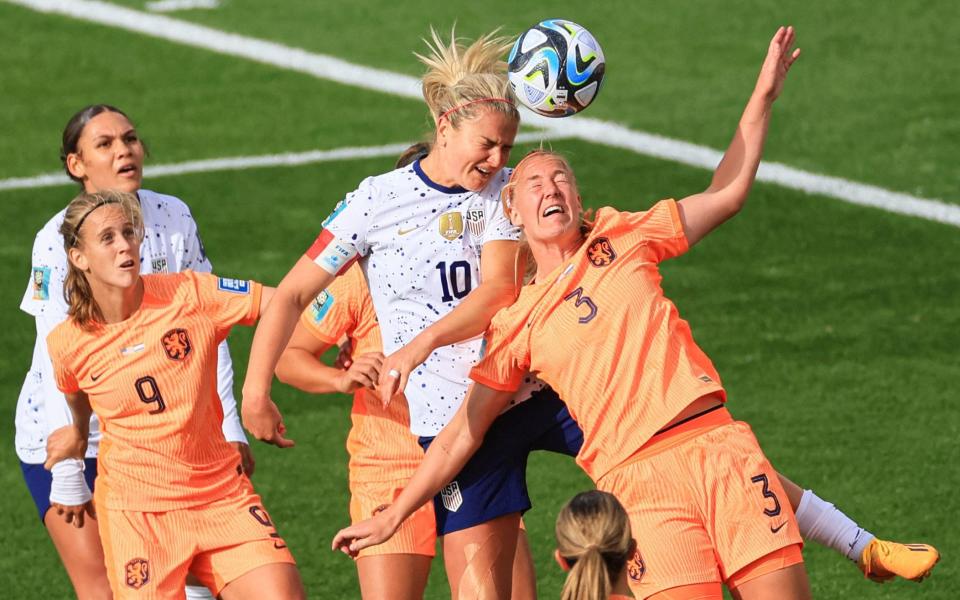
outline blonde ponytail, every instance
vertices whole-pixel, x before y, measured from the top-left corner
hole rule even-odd
[[[503,57],[513,43],[507,37],[497,37],[495,32],[482,36],[468,46],[463,46],[452,30],[449,45],[443,42],[435,29],[431,28],[431,40],[424,40],[430,50],[426,55],[414,54],[428,69],[422,79],[422,93],[435,123],[444,116],[448,117],[452,126],[456,128],[464,120],[474,118],[482,107],[501,112],[519,121],[519,113],[507,77],[507,65]]]
[[[619,501],[611,494],[594,489],[577,495],[561,509],[556,522],[557,553],[571,566],[561,594],[561,600],[606,600],[611,593],[614,583],[623,571],[633,550],[632,536],[628,516]]]
[[[69,260],[70,248],[82,248],[82,226],[89,215],[95,210],[107,204],[118,204],[132,224],[137,232],[138,239],[142,240],[144,233],[142,213],[136,194],[109,190],[98,192],[81,192],[68,205],[59,232],[63,236],[65,250],[68,256],[67,272],[63,290],[64,298],[68,305],[68,316],[84,329],[93,330],[104,321],[103,314],[94,298],[91,287],[84,273]]]

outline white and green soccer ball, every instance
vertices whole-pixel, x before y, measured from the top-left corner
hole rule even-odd
[[[532,26],[518,38],[511,51],[508,59],[510,84],[518,100],[536,113],[550,117],[565,117],[583,110],[593,102],[601,86],[605,70],[605,59],[602,49],[592,34],[581,26],[571,21],[560,19],[549,19]]]

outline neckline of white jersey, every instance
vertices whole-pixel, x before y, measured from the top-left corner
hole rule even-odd
[[[430,187],[445,194],[459,194],[467,192],[468,190],[459,185],[451,187],[444,186],[432,180],[422,169],[419,158],[413,164],[414,171],[423,182]]]

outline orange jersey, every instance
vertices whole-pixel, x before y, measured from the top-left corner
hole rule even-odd
[[[235,323],[252,324],[259,315],[261,284],[187,271],[181,273],[143,276],[144,295],[140,308],[123,322],[104,325],[92,332],[85,331],[69,319],[53,329],[47,340],[58,388],[65,393],[84,391],[101,422],[102,438],[98,465],[97,500],[107,508],[151,512],[180,509],[211,502],[237,490],[241,484],[238,452],[225,440],[221,430],[223,414],[217,391],[217,347]]]
[[[674,304],[663,295],[658,264],[689,249],[675,201],[665,200],[643,213],[621,212],[609,207],[598,210],[594,227],[577,253],[538,283],[525,286],[515,304],[497,313],[486,336],[486,355],[471,372],[473,380],[502,391],[515,391],[529,370],[556,390],[584,431],[584,443],[576,461],[595,480],[634,454],[649,438],[697,398],[716,391],[725,396],[713,364],[693,340],[688,323],[681,319]]]
[[[351,415],[353,425],[347,439],[347,447],[350,457],[350,476],[352,481],[391,481],[409,478],[422,460],[423,452],[410,430],[410,419],[406,400],[401,396],[395,397],[385,409],[377,394],[362,388],[355,392]],[[353,265],[314,300],[301,317],[301,324],[322,342],[334,345],[345,335],[350,338],[354,355],[382,351],[381,332],[363,273],[359,265]]]

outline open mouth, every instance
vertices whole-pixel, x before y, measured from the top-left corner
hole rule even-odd
[[[562,205],[551,205],[545,209],[542,213],[542,217],[548,217],[555,214],[563,214],[564,212]]]
[[[128,269],[132,268],[136,265],[135,261],[131,259],[124,262],[119,265],[121,269]]]
[[[136,174],[137,170],[136,166],[132,164],[128,164],[130,165],[125,165],[119,168],[117,172],[120,175],[125,175]]]
[[[482,176],[486,177],[490,175],[491,171],[487,169],[482,168],[478,166],[479,167],[475,167],[475,170],[479,172]]]

